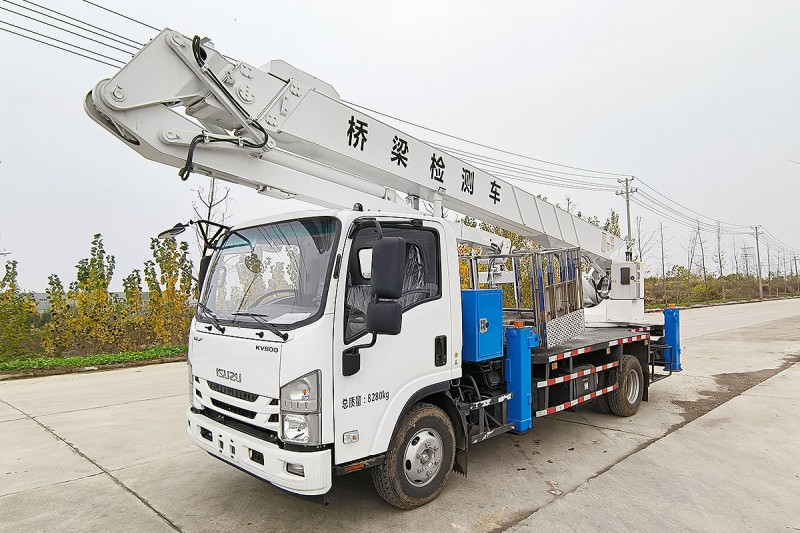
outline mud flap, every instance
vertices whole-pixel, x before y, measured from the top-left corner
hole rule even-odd
[[[453,467],[454,471],[466,477],[467,476],[468,458],[468,448],[466,445],[464,449],[456,448],[455,452],[454,465]]]

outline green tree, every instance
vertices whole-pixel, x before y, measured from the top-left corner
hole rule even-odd
[[[15,359],[30,355],[33,350],[34,344],[33,332],[31,324],[37,314],[35,300],[32,294],[21,290],[17,281],[17,261],[7,261],[5,265],[5,272],[0,284],[0,360]]]
[[[48,287],[47,291],[51,320],[43,328],[43,345],[45,353],[52,355],[59,354],[67,351],[74,341],[74,313],[68,302],[67,294],[60,279],[57,275],[53,274],[48,277]]]
[[[154,336],[145,312],[143,298],[142,281],[141,272],[135,268],[130,274],[123,279],[123,286],[125,297],[124,303],[120,311],[121,326],[123,334],[120,340],[120,349],[125,351],[143,349],[152,344]]]
[[[71,283],[68,296],[76,301],[76,312],[74,325],[75,341],[75,348],[82,353],[99,353],[114,350],[122,331],[118,320],[119,302],[111,296],[108,290],[115,268],[115,257],[105,252],[102,235],[99,233],[94,235],[91,244],[89,257],[81,259],[76,266],[77,272],[77,280]]]
[[[154,259],[146,262],[144,268],[144,277],[150,293],[148,315],[148,320],[156,341],[161,343],[172,344],[179,344],[186,341],[193,309],[188,305],[193,290],[192,275],[192,264],[188,256],[188,243],[184,242],[179,243],[173,238],[163,240],[151,239],[151,248]]]
[[[616,236],[621,238],[620,221],[620,216],[616,211],[612,209],[609,218],[607,218],[605,223],[603,226],[603,230]]]

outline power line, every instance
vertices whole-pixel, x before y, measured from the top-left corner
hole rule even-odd
[[[145,23],[133,18],[112,10],[108,8],[90,1],[88,0],[83,0],[84,2],[89,4],[95,7],[106,11],[146,27],[158,32],[160,29],[151,25]]]
[[[688,227],[696,228],[699,227],[705,231],[714,234],[717,230],[717,226],[704,222],[700,222],[699,219],[692,218],[668,205],[664,205],[657,199],[649,195],[643,191],[639,191],[640,196],[640,200],[646,202],[646,205],[641,205],[663,216],[664,212],[669,213],[671,216],[686,222]],[[726,234],[746,234],[750,232],[740,231],[730,228],[720,228],[720,232]]]
[[[573,173],[531,166],[512,162],[507,160],[495,158],[444,145],[429,141],[424,141],[429,144],[443,150],[464,154],[475,157],[479,157],[486,160],[500,162],[509,164],[523,168],[556,174],[561,174],[570,176],[590,178],[591,179],[614,179],[584,174]],[[616,186],[610,185],[608,186],[613,188]]]
[[[708,231],[717,231],[717,225],[699,221],[696,217],[692,217],[668,205],[661,203],[659,199],[654,197],[643,191],[640,191],[640,195],[647,199],[653,204],[677,217],[690,221],[693,226],[701,226]],[[747,233],[733,228],[724,228],[723,233],[734,233],[738,234]]]
[[[790,246],[786,244],[781,241],[770,232],[764,228],[764,232],[775,241],[787,249],[794,250]]]
[[[384,117],[428,131],[487,149],[525,159],[553,165],[559,167],[612,176],[629,176],[626,174],[622,174],[606,172],[561,164],[516,153],[493,147],[463,138],[424,126],[377,111],[345,100],[340,100],[344,103]],[[598,176],[599,179],[615,179],[613,178],[601,178]]]
[[[536,172],[526,169],[531,167],[522,166],[523,168],[512,163],[508,163],[500,162],[496,163],[483,161],[484,157],[476,155],[461,155],[468,152],[462,152],[457,156],[468,162],[472,163],[481,168],[485,168],[493,169],[517,172],[521,174],[545,179],[552,180],[553,184],[568,185],[581,185],[591,187],[596,190],[606,190],[611,191],[616,190],[615,186],[599,183],[595,183],[572,179],[562,176],[555,176],[541,172]],[[492,169],[489,173],[496,173]],[[489,158],[494,161],[501,161],[491,158]]]
[[[641,198],[635,198],[631,200],[635,204],[654,213],[660,217],[678,224],[691,229],[697,229],[696,225],[695,225],[690,222],[676,218],[672,216],[659,211],[657,208],[644,202]]]
[[[779,241],[776,241],[774,237],[769,234],[762,228],[762,237],[764,241],[777,251],[781,251],[787,253],[795,254],[798,252],[792,248],[785,245]]]
[[[98,36],[103,38],[134,49],[138,51],[137,47],[131,44],[125,42],[77,25],[68,21],[62,20],[47,14],[23,5],[15,3],[10,0],[3,0],[3,1],[16,7],[24,9],[67,25]]]
[[[518,175],[511,173],[499,171],[494,171],[490,174],[501,177],[532,183],[554,187],[573,189],[585,190],[599,192],[610,192],[610,190],[593,188],[579,185],[561,184],[557,184],[547,181]]]
[[[726,222],[709,217],[683,205],[657,190],[640,179],[640,183],[644,186],[652,191],[684,209],[704,218],[705,218],[714,222],[719,222],[725,225],[737,227],[750,227],[745,224],[737,224]]]
[[[79,56],[92,60],[96,62],[116,68],[119,68],[118,65],[111,64],[96,58],[85,55],[47,42],[36,39],[36,38],[24,35],[5,28],[0,28],[0,30],[28,39],[65,51],[73,54]]]
[[[102,45],[124,53],[134,55],[129,51],[98,40],[61,27],[18,12],[12,10],[1,6],[0,9],[28,19],[65,32]],[[48,17],[54,20],[59,20],[52,17]]]
[[[124,14],[110,9],[103,6],[95,3],[88,0],[82,0],[86,3],[103,10],[128,20],[139,24],[143,26],[153,30],[161,33],[162,29],[156,27]],[[222,54],[219,55],[234,63],[238,63],[239,61],[229,56]]]
[[[653,213],[663,218],[671,221],[693,230],[701,229],[701,231],[708,233],[715,233],[717,229],[705,226],[697,220],[687,218],[684,216],[677,216],[668,212],[663,211],[662,207],[668,208],[668,206],[662,206],[657,203],[651,203],[651,200],[647,200],[642,196],[640,190],[640,196],[631,200],[636,204]],[[734,232],[726,230],[721,232],[728,235],[748,235],[750,232]]]
[[[698,220],[693,221],[685,218],[675,218],[677,217],[659,209],[662,207],[669,208],[669,206],[654,205],[648,201],[640,197],[637,199],[631,199],[633,203],[664,219],[672,221],[689,229],[696,230],[700,229],[702,232],[714,234],[716,230],[712,227],[706,225]],[[781,242],[776,242],[773,236],[762,227],[759,227],[761,240],[771,247],[773,250],[782,252],[786,254],[796,254],[795,250]],[[733,236],[740,235],[746,235],[753,236],[753,233],[748,231],[738,231],[727,229],[729,230],[720,230],[721,234]]]
[[[83,47],[64,41],[58,39],[11,23],[0,21],[0,24],[4,24],[33,34],[65,45],[70,46],[89,53],[95,54],[99,56],[119,63],[120,66],[125,64],[124,61],[117,59]]]
[[[30,0],[22,0],[25,2],[33,5],[41,9],[55,13],[61,16],[66,18],[80,23],[95,29],[97,29],[109,34],[129,41],[143,48],[144,44],[133,39],[128,38],[105,29],[86,22],[80,20],[60,12],[35,3]]]

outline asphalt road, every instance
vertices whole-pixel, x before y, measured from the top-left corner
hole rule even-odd
[[[800,365],[791,366],[800,356],[800,299],[697,309],[682,311],[683,371],[652,386],[650,399],[634,417],[623,419],[581,408],[540,420],[533,431],[525,435],[503,435],[472,448],[469,478],[453,475],[442,496],[424,508],[403,512],[386,505],[373,491],[368,472],[337,478],[326,507],[298,499],[221,463],[194,447],[185,435],[186,365],[177,363],[120,370],[0,382],[0,531],[37,531],[406,531],[597,530],[623,527],[632,530],[800,529],[795,496],[800,493],[800,393]]]

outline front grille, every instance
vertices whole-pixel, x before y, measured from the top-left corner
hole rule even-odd
[[[239,420],[231,418],[221,413],[208,408],[201,410],[196,410],[192,407],[192,411],[224,425],[235,430],[239,431],[264,441],[276,444],[280,443],[275,431],[257,427]]]
[[[254,402],[258,398],[257,394],[244,391],[209,381],[207,381],[209,388],[216,392],[230,396],[249,402]]]
[[[245,409],[225,403],[214,398],[211,399],[212,404],[216,407],[249,419],[254,419],[257,413],[256,412]]]

